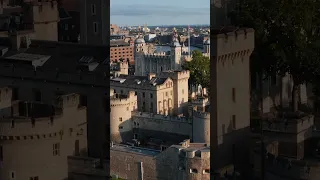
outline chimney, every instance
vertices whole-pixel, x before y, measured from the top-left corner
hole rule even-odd
[[[19,50],[20,46],[20,44],[18,40],[18,33],[16,31],[12,31],[8,33],[10,40],[11,44],[11,48],[14,50]]]
[[[149,73],[148,76],[148,80],[150,80],[155,77],[157,76],[153,73]]]
[[[30,37],[28,33],[24,34],[18,34],[20,33],[15,30],[11,30],[13,31],[9,32],[10,42],[11,40],[11,46],[13,50],[19,50],[21,48],[29,48],[30,43],[31,45]]]

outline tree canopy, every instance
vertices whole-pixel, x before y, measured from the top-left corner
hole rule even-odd
[[[209,57],[203,56],[203,55],[200,51],[196,50],[195,49],[192,53],[192,60],[188,62],[185,63],[184,68],[190,71],[190,76],[189,83],[195,85],[199,85],[199,84],[203,87],[204,87],[208,88],[210,84],[210,61]]]
[[[276,75],[281,75],[290,74],[293,81],[292,96],[293,102],[292,107],[295,112],[298,108],[297,97],[298,87],[302,84],[314,79],[319,75],[320,65],[319,56],[320,28],[320,1],[316,0],[243,0],[238,6],[235,11],[230,14],[231,19],[233,24],[238,26],[255,28],[255,42],[256,46],[251,58],[251,67],[252,73],[259,73],[267,76]]]

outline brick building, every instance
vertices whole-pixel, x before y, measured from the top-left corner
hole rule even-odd
[[[134,65],[134,45],[130,40],[129,44],[122,40],[113,40],[111,41],[110,42],[110,62],[115,62],[121,60],[121,59],[127,61],[132,65]]]

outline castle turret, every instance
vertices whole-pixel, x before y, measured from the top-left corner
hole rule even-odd
[[[210,38],[208,38],[204,43],[204,53],[210,55]]]
[[[27,23],[33,24],[33,28],[35,31],[35,39],[40,40],[58,41],[58,25],[59,19],[58,4],[56,0],[40,0],[36,1],[28,2],[30,6],[30,10],[26,12],[27,16],[24,21]],[[32,21],[34,22],[29,22]]]
[[[209,98],[205,97],[199,97],[196,99],[192,100],[191,104],[192,108],[191,110],[192,122],[193,132],[192,139],[194,143],[205,143],[209,144],[210,142],[210,111]]]
[[[181,46],[177,38],[174,38],[171,44],[171,56],[172,60],[171,65],[171,69],[177,70],[181,70],[181,63],[182,65],[181,58],[182,60],[181,55],[182,49],[181,51]]]
[[[145,75],[142,73],[145,72],[144,56],[143,58],[143,56],[147,50],[147,47],[145,41],[142,37],[143,36],[140,36],[135,40],[134,45],[134,52],[135,70],[135,75],[137,76],[141,76]]]
[[[137,109],[137,97],[134,92],[129,92],[129,94],[127,95],[117,94],[113,94],[113,95],[110,99],[110,125],[111,141],[115,142],[120,143],[125,139],[132,139],[133,135],[131,134],[132,130],[131,112]]]

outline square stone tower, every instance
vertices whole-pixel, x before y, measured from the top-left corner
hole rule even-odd
[[[104,0],[80,0],[80,19],[81,23],[80,36],[80,43],[83,44],[89,44],[102,45],[109,44],[110,38],[109,39],[110,31],[109,26],[110,26],[107,22],[109,14],[108,7],[108,1]]]
[[[223,166],[234,163],[233,160],[233,156],[239,156],[235,159],[240,159],[245,156],[242,154],[248,152],[250,129],[250,56],[254,48],[254,31],[253,29],[226,27],[218,29],[211,28],[211,86],[210,90],[211,118],[211,147],[214,152],[212,155],[214,168]]]

